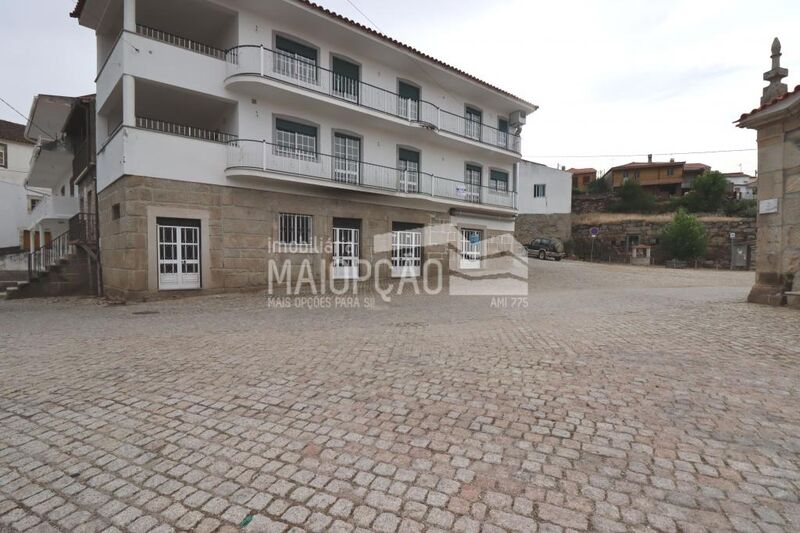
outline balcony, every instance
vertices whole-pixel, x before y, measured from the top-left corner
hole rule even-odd
[[[27,222],[27,227],[31,229],[44,222],[52,220],[67,220],[79,212],[79,202],[78,198],[66,196],[45,196],[41,200],[28,215]]]
[[[231,134],[209,129],[197,127],[154,119],[143,117],[136,117],[136,126],[139,128],[186,137],[213,142],[222,143],[226,143],[235,140],[235,136]]]
[[[427,101],[406,98],[388,90],[342,75],[321,67],[312,61],[256,45],[245,45],[232,48],[226,52],[228,81],[240,75],[272,79],[309,91],[339,100],[348,104],[403,120],[411,124],[429,127],[439,132],[452,135],[487,146],[520,154],[520,137],[487,125],[444,110]]]
[[[227,170],[229,175],[245,170],[296,176],[343,188],[407,195],[439,201],[482,205],[514,210],[516,206],[516,193],[512,191],[503,191],[480,185],[466,183],[462,180],[449,179],[422,172],[415,172],[293,148],[264,141],[239,139],[228,143],[227,158]]]
[[[225,50],[200,42],[140,24],[136,25],[136,33],[143,36],[188,50],[221,60],[225,60]]]

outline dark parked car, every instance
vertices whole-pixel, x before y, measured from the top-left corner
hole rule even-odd
[[[530,245],[527,248],[529,257],[537,257],[543,260],[549,258],[559,261],[566,256],[563,243],[559,239],[553,238],[539,238],[532,241]]]

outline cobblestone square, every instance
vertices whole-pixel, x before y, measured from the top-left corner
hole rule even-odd
[[[800,315],[797,311],[744,304],[754,274],[532,261],[528,305],[494,305],[488,297],[402,296],[372,309],[269,309],[263,294],[226,295],[113,306],[89,299],[0,301],[0,531],[463,531],[800,531]]]

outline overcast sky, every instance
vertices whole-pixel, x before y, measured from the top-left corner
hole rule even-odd
[[[800,1],[667,0],[543,1],[523,0],[405,0],[401,2],[363,0],[319,0],[326,7],[364,23],[541,106],[529,119],[523,134],[523,157],[551,165],[592,166],[601,169],[645,157],[645,153],[671,153],[678,160],[707,163],[722,171],[755,171],[756,152],[686,155],[678,152],[755,148],[755,133],[735,128],[732,123],[742,113],[757,106],[763,85],[762,74],[770,67],[769,50],[772,38],[779,35],[783,44],[783,66],[790,69],[789,86],[800,85]],[[68,17],[75,0],[0,0],[3,14],[0,44],[5,52],[0,95],[26,115],[35,93],[76,95],[94,92],[95,56],[93,34]],[[0,103],[0,118],[23,122],[13,111]],[[573,156],[619,154],[623,157],[573,157]]]

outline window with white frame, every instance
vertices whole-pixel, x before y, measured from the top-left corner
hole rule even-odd
[[[7,153],[7,145],[5,144],[0,144],[0,167],[5,168],[9,167],[8,166]]]
[[[533,197],[536,198],[542,198],[546,197],[546,184],[534,184],[533,187]]]
[[[509,176],[507,172],[492,169],[490,172],[489,188],[497,191],[504,192],[508,192],[509,188],[508,184],[509,180]]]
[[[278,118],[275,123],[275,150],[277,155],[310,161],[315,161],[317,157],[317,128],[313,126]]]
[[[312,244],[312,224],[313,220],[312,216],[299,214],[281,213],[279,225],[279,240],[280,244],[308,245]]]

